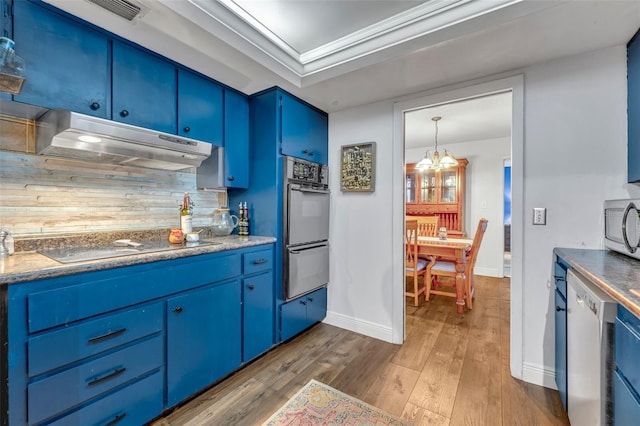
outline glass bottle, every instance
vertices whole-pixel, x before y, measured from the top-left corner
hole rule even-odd
[[[185,192],[182,205],[180,211],[180,219],[181,229],[184,235],[185,234],[192,232],[192,210],[193,204],[188,192]]]

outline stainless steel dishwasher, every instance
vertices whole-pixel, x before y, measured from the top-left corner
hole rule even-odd
[[[615,320],[617,306],[614,300],[590,282],[570,269],[567,275],[567,401],[569,419],[572,425],[611,425],[613,421],[612,388],[613,360],[613,324]]]

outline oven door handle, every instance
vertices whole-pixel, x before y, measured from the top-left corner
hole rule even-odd
[[[295,250],[290,249],[289,252],[291,254],[300,254],[305,251],[318,248],[327,247],[328,247],[328,244],[325,243],[321,244],[320,244],[302,248],[303,249]]]
[[[324,194],[328,194],[331,193],[327,190],[313,189],[309,188],[297,187],[291,187],[292,192],[293,191],[306,192]]]

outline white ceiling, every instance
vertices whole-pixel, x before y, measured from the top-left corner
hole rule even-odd
[[[137,0],[149,7],[148,13],[131,23],[85,0],[45,0],[60,8],[197,70],[247,94],[277,85],[328,112],[405,95],[515,69],[561,57],[626,43],[640,26],[640,0],[432,0],[428,1],[312,0]]]
[[[512,99],[511,92],[499,94],[423,108],[405,113],[405,149],[420,148],[426,147],[430,149],[435,145],[435,125],[431,118],[438,116],[442,118],[438,122],[438,146],[481,140],[511,137],[511,103]]]

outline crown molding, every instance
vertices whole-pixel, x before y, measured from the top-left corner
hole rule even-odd
[[[240,51],[271,71],[298,87],[302,87],[332,78],[360,68],[423,49],[445,41],[484,29],[489,25],[496,25],[548,7],[554,3],[525,0],[435,0],[425,3],[307,52],[298,52],[231,0],[190,0],[186,1],[158,0],[166,6],[211,34]]]

